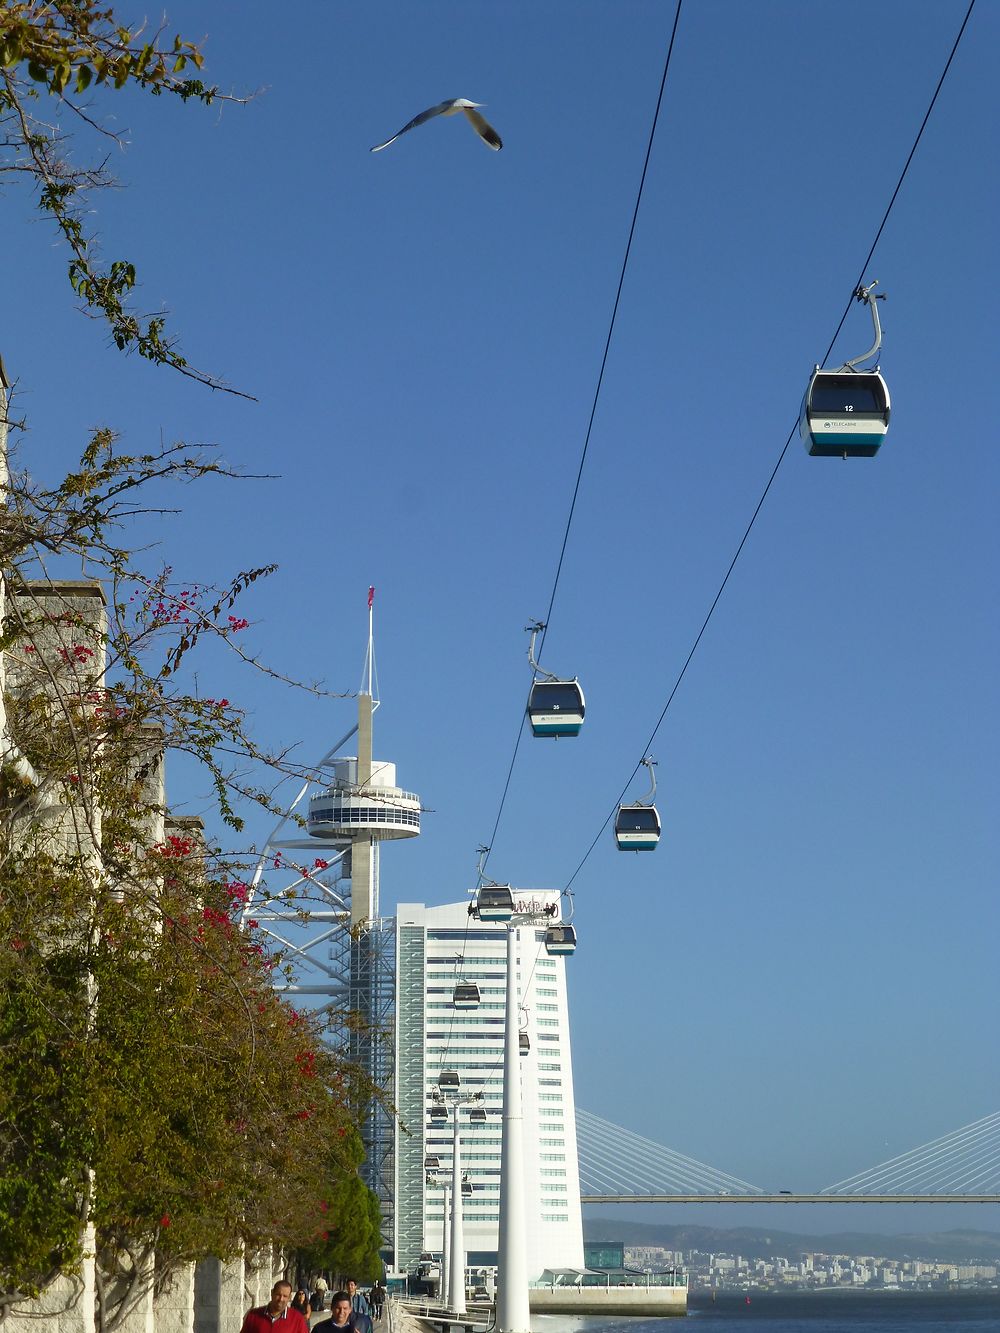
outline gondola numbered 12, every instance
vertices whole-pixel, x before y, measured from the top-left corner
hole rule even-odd
[[[882,335],[876,302],[885,295],[874,295],[874,282],[867,287],[859,287],[855,293],[856,299],[868,305],[873,317],[875,342],[867,352],[834,370],[813,369],[803,401],[800,422],[800,434],[811,457],[874,457],[888,432],[891,406],[888,387],[877,365],[871,370],[858,370],[858,364],[876,356],[881,346]]]

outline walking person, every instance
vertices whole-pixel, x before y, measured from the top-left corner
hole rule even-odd
[[[371,1312],[369,1303],[364,1293],[360,1291],[354,1278],[347,1278],[345,1285],[345,1289],[351,1299],[352,1313],[361,1314],[371,1318]]]
[[[318,1322],[313,1328],[313,1333],[320,1329],[324,1333],[372,1333],[372,1320],[367,1313],[355,1312],[352,1308],[352,1296],[346,1291],[336,1291],[331,1298],[331,1315],[326,1319]]]
[[[376,1281],[369,1295],[372,1317],[375,1322],[379,1322],[382,1317],[383,1309],[386,1298],[386,1292],[379,1279]]]
[[[312,1313],[312,1309],[308,1294],[304,1288],[298,1288],[290,1304],[290,1309],[297,1310],[305,1319],[308,1322]]]
[[[326,1296],[329,1289],[328,1285],[324,1277],[321,1274],[315,1281],[313,1285],[312,1306],[317,1311],[323,1311],[325,1307]]]
[[[281,1279],[272,1286],[270,1301],[267,1305],[251,1309],[245,1316],[240,1333],[310,1333],[307,1321],[298,1310],[291,1308],[292,1292],[291,1282]]]

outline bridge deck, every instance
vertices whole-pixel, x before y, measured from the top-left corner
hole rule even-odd
[[[759,1193],[645,1194],[629,1195],[581,1194],[581,1203],[619,1203],[623,1204],[652,1203],[867,1203],[1000,1203],[1000,1194],[864,1194],[829,1193],[799,1194],[780,1192],[775,1194]]]

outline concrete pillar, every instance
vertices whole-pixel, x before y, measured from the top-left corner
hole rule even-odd
[[[191,1263],[174,1273],[163,1288],[153,1299],[154,1333],[194,1333],[195,1287],[195,1265]],[[230,1332],[238,1333],[238,1329]]]
[[[244,1259],[240,1257],[224,1263],[216,1259],[203,1260],[196,1265],[194,1292],[194,1333],[238,1333],[248,1307],[244,1302]]]

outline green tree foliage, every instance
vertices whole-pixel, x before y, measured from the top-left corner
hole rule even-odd
[[[252,930],[240,930],[232,920],[245,898],[245,885],[205,878],[203,860],[186,840],[176,836],[142,854],[129,890],[96,889],[89,857],[53,857],[38,838],[7,857],[0,903],[0,1126],[0,1283],[9,1292],[34,1290],[78,1258],[80,1225],[87,1214],[95,1221],[103,1270],[128,1277],[154,1250],[161,1272],[181,1262],[272,1242],[302,1246],[326,1228],[325,1182],[349,1177],[357,1184],[356,1130],[346,1094],[354,1074],[323,1042],[319,1023],[282,1002],[272,986],[274,964]]]
[[[383,1267],[380,1255],[381,1211],[377,1195],[366,1187],[356,1173],[365,1155],[360,1137],[355,1131],[347,1136],[343,1149],[353,1158],[354,1170],[341,1172],[324,1192],[320,1207],[324,1222],[312,1244],[299,1250],[299,1268],[309,1272],[328,1272],[345,1277],[353,1276],[360,1282],[373,1282],[382,1275]]]

